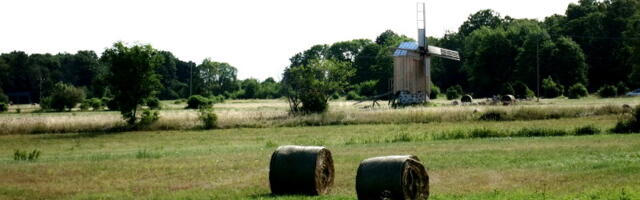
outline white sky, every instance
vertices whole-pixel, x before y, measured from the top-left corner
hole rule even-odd
[[[282,71],[289,63],[289,58],[315,44],[329,44],[339,41],[361,38],[373,39],[387,29],[416,38],[416,0],[249,0],[239,1],[223,0],[217,1],[175,0],[171,1],[151,0],[0,0],[0,54],[19,49],[28,53],[50,53],[67,52],[74,53],[79,50],[95,50],[98,54],[117,41],[151,44],[156,48],[169,51],[182,60],[191,60],[197,63],[208,57],[221,62],[227,62],[238,68],[238,76],[242,79],[250,77],[264,79],[271,76],[280,79]],[[492,9],[502,14],[518,18],[533,18],[542,19],[555,13],[564,14],[569,3],[576,0],[427,0],[427,35],[440,37],[448,30],[455,31],[469,15],[482,9]]]

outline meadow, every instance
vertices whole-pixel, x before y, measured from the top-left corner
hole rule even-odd
[[[453,106],[441,99],[436,107],[413,107],[395,110],[386,107],[366,108],[366,104],[344,101],[332,102],[330,113],[305,117],[288,116],[285,102],[278,100],[255,100],[231,101],[215,105],[222,129],[198,130],[197,114],[171,102],[165,102],[161,120],[147,131],[125,132],[94,131],[121,123],[118,112],[14,113],[1,114],[0,155],[0,199],[355,199],[355,173],[360,160],[381,155],[413,154],[422,159],[430,174],[431,199],[640,199],[640,134],[614,134],[609,131],[624,112],[623,103],[633,106],[640,103],[640,98],[622,98],[608,99],[589,98],[580,100],[556,99],[522,103],[516,106]],[[335,185],[329,195],[318,197],[288,196],[271,196],[268,183],[269,156],[278,146],[287,144],[327,146],[333,153],[336,171]],[[35,150],[41,152],[38,160],[14,160],[16,150],[28,152]],[[31,121],[46,121],[36,132],[19,124]],[[482,115],[489,113],[502,113],[500,120],[483,120]],[[78,122],[85,122],[79,129]]]

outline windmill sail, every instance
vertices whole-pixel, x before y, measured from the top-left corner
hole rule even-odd
[[[429,54],[433,56],[440,57],[453,60],[460,61],[459,53],[456,51],[451,50],[433,46],[428,46],[428,50]]]

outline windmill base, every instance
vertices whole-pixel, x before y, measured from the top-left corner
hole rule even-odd
[[[415,93],[411,93],[404,91],[402,93],[401,91],[397,98],[397,103],[400,105],[404,105],[421,104],[427,102],[429,99],[427,94],[422,92]]]

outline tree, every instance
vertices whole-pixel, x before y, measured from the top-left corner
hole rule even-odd
[[[256,79],[250,78],[251,79],[246,79],[242,81],[241,86],[242,90],[244,90],[244,93],[242,97],[241,95],[241,98],[248,99],[254,99],[258,98],[258,95],[261,89],[260,87],[260,83]]]
[[[347,83],[348,78],[353,74],[348,63],[330,60],[316,60],[312,61],[307,65],[287,67],[283,75],[282,85],[284,93],[288,100],[291,113],[315,113],[324,112],[327,108],[327,102],[332,94],[341,91]]]
[[[562,95],[564,88],[560,85],[558,85],[549,75],[549,77],[542,80],[542,83],[541,87],[543,95],[542,93],[542,95],[547,98],[554,98]]]
[[[101,58],[102,61],[108,65],[110,72],[107,79],[112,93],[120,111],[124,118],[130,125],[134,125],[138,120],[137,112],[139,107],[144,104],[145,99],[152,97],[157,93],[161,86],[158,75],[154,72],[155,68],[162,63],[162,58],[157,51],[150,45],[135,45],[128,47],[121,42],[117,42],[112,47],[105,50]]]
[[[60,82],[55,84],[52,91],[50,96],[46,97],[41,105],[43,109],[52,109],[58,111],[62,111],[66,109],[70,111],[85,99],[85,95],[84,91],[75,87],[71,85]]]
[[[492,10],[488,9],[486,10],[482,10],[477,12],[473,14],[468,17],[467,21],[463,22],[463,23],[459,29],[459,33],[463,36],[471,35],[474,31],[479,29],[483,27],[495,28],[502,24],[503,20],[498,13]]]
[[[211,60],[207,58],[197,67],[198,69],[200,78],[201,78],[203,90],[203,95],[207,96],[224,95],[235,91],[239,89],[238,85],[236,84],[237,80],[237,69],[227,63],[217,62]]]

